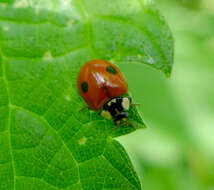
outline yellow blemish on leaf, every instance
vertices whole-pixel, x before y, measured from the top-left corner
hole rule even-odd
[[[0,5],[2,8],[6,8],[7,7],[6,4],[0,4]]]
[[[43,57],[44,60],[52,60],[53,59],[52,55],[50,51],[49,51],[45,53]]]
[[[39,8],[35,8],[35,10],[34,11],[36,15],[39,15],[40,11],[40,9]]]
[[[84,137],[80,139],[78,140],[80,141],[78,141],[80,145],[84,145],[86,143],[87,139],[88,138]]]
[[[145,4],[150,5],[154,4],[154,0],[145,0],[144,3]]]
[[[71,97],[68,95],[66,95],[65,98],[67,101],[71,101]]]
[[[142,55],[138,54],[137,56],[140,60],[142,57]]]
[[[13,4],[14,8],[25,8],[29,6],[28,2],[25,0],[22,0],[18,1]]]
[[[67,27],[71,27],[74,23],[74,21],[75,20],[71,19],[67,22]]]
[[[5,31],[9,31],[10,29],[8,25],[4,25],[6,26],[3,26],[3,30]]]

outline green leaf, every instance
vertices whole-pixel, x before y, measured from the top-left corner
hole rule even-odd
[[[141,189],[140,182],[124,149],[113,137],[119,136],[135,131],[133,127],[116,128],[111,135],[110,131],[115,127],[112,122],[104,119],[96,112],[92,111],[78,112],[86,105],[78,93],[76,83],[78,71],[87,60],[95,59],[104,59],[109,60],[116,64],[125,63],[129,64],[136,63],[146,64],[163,71],[167,76],[171,72],[173,52],[173,46],[171,34],[164,20],[152,6],[138,0],[110,0],[106,1],[94,0],[44,0],[31,1],[25,0],[5,0],[0,2],[0,190],[7,190],[39,190],[53,190],[62,189],[66,190],[105,189]],[[143,128],[144,124],[137,109],[133,107],[130,111],[130,119],[139,128]]]

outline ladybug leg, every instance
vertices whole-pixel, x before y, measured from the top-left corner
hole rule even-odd
[[[125,126],[129,126],[136,130],[137,129],[143,128],[141,127],[143,126],[140,126],[137,122],[133,121],[129,121],[131,120],[125,122]],[[146,128],[146,127],[142,127],[144,128]]]
[[[85,106],[83,107],[77,112],[81,113],[86,111],[90,109],[89,107]]]
[[[135,127],[134,124],[132,122],[126,121],[121,124],[115,126],[115,127],[110,130],[110,134],[112,134],[113,131],[120,127],[130,126],[131,127],[135,129],[137,129],[136,125]]]
[[[116,125],[115,127],[110,130],[110,134],[112,134],[113,131],[120,127],[120,125]]]

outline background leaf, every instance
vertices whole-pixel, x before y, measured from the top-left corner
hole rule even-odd
[[[159,72],[146,66],[137,64],[135,68],[125,64],[121,67],[124,73],[129,73],[128,78],[130,89],[134,96],[135,101],[141,104],[140,110],[143,114],[143,118],[149,127],[148,130],[143,130],[118,138],[119,142],[123,145],[129,154],[136,169],[143,183],[143,190],[182,190],[188,188],[188,190],[209,190],[214,188],[214,140],[213,136],[214,132],[214,89],[213,87],[214,75],[214,1],[212,0],[202,0],[198,1],[192,0],[185,1],[175,0],[157,0],[158,4],[166,18],[172,30],[175,42],[175,60],[173,66],[173,73],[171,78],[167,79]],[[194,4],[193,8],[185,5],[190,2]],[[199,2],[200,7],[196,9],[196,2]]]
[[[92,0],[86,1],[82,0],[70,1],[31,1],[20,0],[16,1],[4,1],[0,5],[0,144],[0,190],[21,189],[38,189],[45,190],[66,189],[141,189],[140,182],[125,151],[120,144],[111,137],[129,133],[135,129],[129,127],[117,129],[112,135],[108,132],[114,127],[111,121],[104,120],[98,113],[91,111],[78,113],[86,105],[77,93],[76,81],[79,68],[88,60],[98,58],[109,60],[116,64],[125,63],[129,64],[138,63],[146,64],[163,71],[167,76],[171,72],[173,52],[172,38],[169,29],[162,18],[154,8],[139,0],[112,0],[106,1]],[[143,127],[143,122],[135,107],[130,110],[130,118]]]

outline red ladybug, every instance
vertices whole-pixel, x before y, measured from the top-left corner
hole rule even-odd
[[[126,81],[123,75],[117,67],[109,62],[104,60],[93,60],[85,63],[80,70],[78,78],[78,89],[80,94],[83,98],[89,107],[94,110],[97,111],[103,108],[101,115],[106,118],[114,120],[115,123],[118,124],[128,119],[128,114],[126,111],[128,110],[131,103],[131,97],[121,97],[122,95],[127,94],[128,90],[128,86]]]

